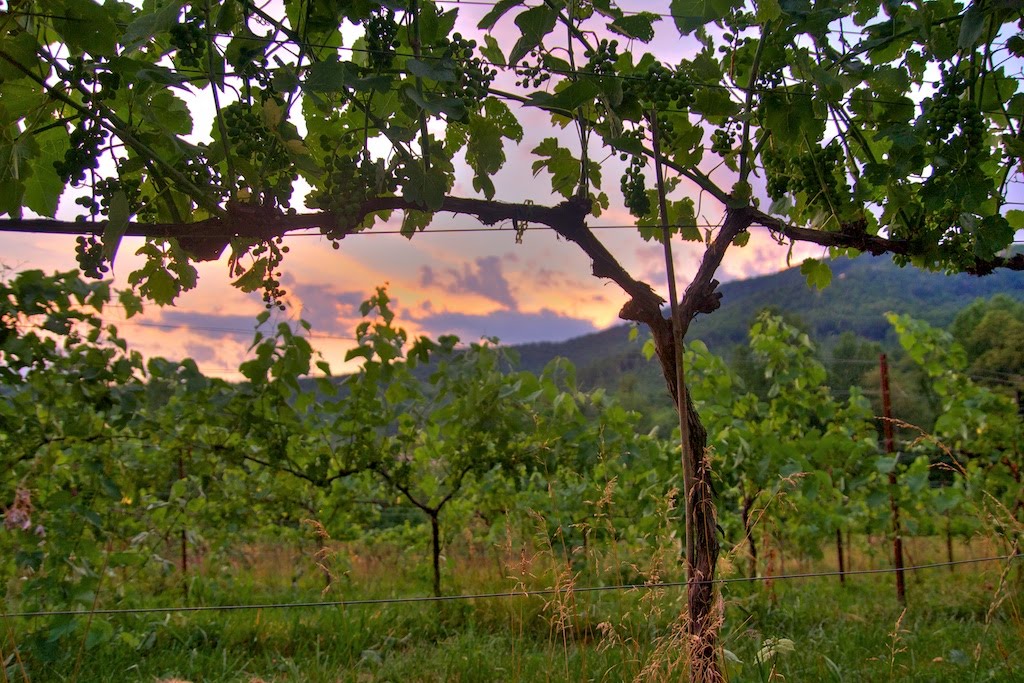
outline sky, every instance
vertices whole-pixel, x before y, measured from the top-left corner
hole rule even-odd
[[[286,310],[273,320],[306,320],[312,324],[311,342],[337,373],[353,369],[343,363],[345,351],[354,345],[353,330],[360,321],[359,304],[381,286],[387,287],[399,325],[413,335],[456,334],[466,343],[492,336],[507,344],[565,340],[618,324],[617,313],[628,297],[613,284],[590,275],[590,262],[579,248],[543,228],[527,230],[520,245],[510,224],[499,231],[455,232],[482,228],[471,217],[438,214],[430,228],[409,240],[395,233],[399,225],[378,223],[375,230],[345,238],[338,251],[318,235],[285,238],[290,250],[282,265]],[[199,285],[170,308],[148,304],[143,314],[126,321],[116,308],[103,314],[144,357],[193,358],[205,373],[236,380],[238,364],[247,357],[257,315],[264,310],[260,294],[246,295],[231,287],[226,257],[219,262],[199,264]],[[617,183],[623,165],[614,157],[603,160],[604,190],[611,197],[611,209],[589,223],[632,276],[647,282],[667,298],[664,253],[660,244],[643,242],[621,202]],[[520,145],[506,144],[507,165],[494,179],[500,200],[555,203],[547,176],[532,177],[530,151],[545,137],[558,136],[563,146],[573,146],[572,136],[553,128],[546,114],[520,113],[526,137]],[[822,248],[779,245],[763,232],[755,232],[747,247],[731,249],[717,277],[723,282],[775,272],[808,256],[823,257]],[[37,268],[47,271],[75,269],[73,237],[0,233],[0,263],[9,270]],[[689,47],[667,19],[662,21],[654,44],[637,49],[652,51],[668,63],[685,55]],[[674,249],[679,288],[685,287],[699,262],[704,245],[675,241]],[[133,255],[142,240],[124,239],[114,267],[114,286],[126,287],[126,277],[141,261]],[[712,226],[721,220],[721,209],[714,200],[701,201],[698,191],[683,184],[678,193],[690,192],[699,206],[698,221]],[[485,8],[462,5],[458,27],[470,36]],[[469,169],[460,168],[452,195],[474,196]],[[495,35],[504,46],[516,38],[510,16],[505,18]],[[66,194],[57,215],[66,219],[75,215],[74,199]],[[667,12],[667,3],[643,3],[655,11]],[[210,126],[198,123],[197,132],[208,131]]]

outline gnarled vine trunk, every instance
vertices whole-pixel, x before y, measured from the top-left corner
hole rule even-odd
[[[682,466],[686,483],[686,565],[687,573],[690,683],[717,683],[724,680],[717,656],[717,638],[722,619],[721,610],[717,608],[714,579],[719,550],[716,534],[717,519],[707,446],[707,433],[691,400],[685,382],[680,354],[688,325],[698,313],[711,313],[719,307],[721,295],[717,290],[718,282],[712,278],[733,239],[751,225],[751,215],[745,210],[728,211],[724,224],[708,246],[701,263],[671,320],[662,315],[659,299],[652,305],[650,297],[636,296],[622,308],[620,318],[645,323],[650,328],[663,375],[680,417],[682,444]],[[627,291],[634,293],[629,280],[622,278],[616,280]],[[595,258],[595,274],[599,274],[598,262]]]
[[[690,679],[691,683],[712,683],[725,680],[720,671],[717,654],[717,638],[721,620],[720,610],[716,608],[714,576],[720,548],[716,537],[717,515],[711,480],[711,469],[707,451],[707,433],[683,384],[684,408],[688,429],[688,443],[682,447],[682,468],[692,474],[689,490],[685,492],[685,503],[687,507],[687,550],[686,557]],[[676,380],[676,356],[672,338],[671,321],[665,320],[665,325],[652,326],[656,349],[670,393],[678,409],[681,405]]]
[[[435,597],[441,597],[440,560],[440,535],[439,514],[436,512],[429,512],[431,524],[432,552],[432,567],[433,593]]]

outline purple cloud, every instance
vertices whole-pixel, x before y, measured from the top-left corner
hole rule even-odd
[[[335,291],[329,285],[317,284],[304,284],[286,276],[284,285],[301,303],[301,317],[311,324],[314,333],[351,333],[356,320],[362,318],[359,309],[361,303],[367,299],[370,292],[346,291]]]
[[[255,315],[224,314],[192,312],[164,309],[161,313],[159,321],[155,322],[144,321],[138,324],[145,326],[160,327],[165,326],[171,328],[186,327],[200,335],[213,338],[222,338],[226,332],[251,337],[257,328]],[[266,330],[268,325],[263,325],[262,329]]]
[[[549,309],[544,309],[535,313],[527,313],[516,311],[497,311],[484,315],[477,315],[454,312],[445,312],[427,315],[413,319],[431,336],[436,337],[445,334],[454,334],[467,342],[477,341],[482,337],[497,337],[503,344],[515,344],[546,341],[560,341],[598,331],[596,327],[588,320],[563,315]]]
[[[185,345],[185,350],[190,358],[194,360],[198,363],[202,363],[211,362],[217,359],[217,353],[215,348],[206,344],[192,342]]]
[[[437,286],[453,293],[476,294],[497,302],[512,311],[518,310],[518,304],[512,293],[510,285],[502,271],[502,259],[498,256],[478,257],[473,264],[463,264],[461,271],[450,267],[440,274],[428,265],[421,268],[419,284],[423,287]]]

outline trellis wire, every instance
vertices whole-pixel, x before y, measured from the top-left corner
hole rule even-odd
[[[220,605],[98,609],[94,610],[64,610],[0,613],[2,618],[39,618],[64,616],[113,615],[285,609],[328,607],[356,607],[380,605],[449,602],[468,600],[544,596],[566,593],[585,593],[636,590],[650,590],[685,587],[686,581],[576,587],[565,589],[547,589],[452,595],[448,596],[424,596],[308,602]],[[896,568],[883,568],[837,572],[812,572],[774,576],[740,577],[704,581],[695,579],[697,583],[727,584],[793,580],[812,578],[885,574],[897,572]],[[1024,554],[1018,553],[1010,555],[995,556],[909,566],[902,568],[904,572],[990,562],[1020,560]]]

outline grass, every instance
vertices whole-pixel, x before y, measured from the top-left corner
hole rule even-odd
[[[0,652],[6,681],[201,681],[232,683],[375,681],[571,681],[678,680],[685,675],[678,617],[684,605],[682,588],[581,593],[575,587],[650,576],[651,566],[635,567],[610,550],[572,571],[553,561],[559,555],[550,547],[528,554],[450,553],[447,592],[507,591],[515,587],[560,588],[556,595],[451,602],[226,612],[96,616],[89,625],[79,619],[63,637],[51,639],[52,630],[64,623],[6,619],[0,625]],[[843,585],[834,577],[723,586],[723,641],[731,681],[1024,681],[1024,621],[1020,612],[1021,569],[995,563],[909,573],[907,608],[897,603],[889,575],[850,577]],[[202,572],[192,578],[190,602],[212,604],[317,600],[322,575],[310,562],[280,550],[250,548],[230,562],[207,562]],[[339,578],[325,599],[428,594],[430,580],[423,563],[388,548],[353,550],[333,559]],[[157,584],[129,587],[127,604],[180,603],[179,578],[170,575]],[[909,542],[916,563],[942,559],[938,539]],[[830,569],[824,561],[789,558],[787,572]],[[879,564],[865,538],[853,559],[855,569]],[[999,554],[975,542],[971,555]]]

